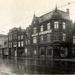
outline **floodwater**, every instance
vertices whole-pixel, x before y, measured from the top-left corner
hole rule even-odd
[[[27,59],[0,59],[0,75],[21,75],[36,74],[75,74],[75,61],[71,61],[59,60],[41,60]]]

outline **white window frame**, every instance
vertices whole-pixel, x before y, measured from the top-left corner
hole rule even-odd
[[[21,35],[21,39],[23,39],[23,35]]]
[[[20,40],[18,43],[18,47],[20,47]]]
[[[40,37],[40,42],[43,42],[44,40],[44,38],[42,34]]]
[[[54,33],[54,41],[59,41],[59,33]]]
[[[37,33],[37,28],[35,26],[33,29],[33,33]]]
[[[66,41],[66,35],[67,34],[63,33],[63,41]]]
[[[66,29],[66,24],[67,23],[63,22],[63,29]]]
[[[23,47],[24,46],[24,42],[22,40],[21,42],[21,46]]]
[[[33,37],[33,43],[37,43],[37,37]]]
[[[54,28],[57,29],[59,28],[59,23],[60,22],[56,21],[54,23]]]
[[[50,42],[51,41],[50,34],[47,34],[47,42]]]
[[[50,30],[50,23],[47,23],[47,30]]]

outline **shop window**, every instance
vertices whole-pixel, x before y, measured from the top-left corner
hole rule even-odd
[[[67,55],[67,51],[68,51],[66,47],[61,47],[60,52],[61,50],[60,56],[62,57],[66,57]]]
[[[36,48],[32,49],[34,50],[34,55],[38,54],[37,53],[37,49]]]
[[[47,47],[47,56],[52,56],[53,54],[53,48],[51,47]]]
[[[46,48],[42,47],[40,49],[40,56],[45,56],[45,49]]]

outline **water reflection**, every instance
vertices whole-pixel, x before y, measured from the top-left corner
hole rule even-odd
[[[5,65],[6,66],[9,68],[10,68],[11,71],[9,72],[13,72],[11,73],[15,74],[13,73],[18,74],[23,74],[21,75],[26,74],[40,74],[38,73],[43,74],[74,74],[75,72],[75,62],[74,61],[70,62],[72,61],[68,61],[54,60],[31,60],[27,59],[29,60],[25,59],[21,59],[17,60],[13,59],[9,60],[10,59],[6,60],[8,59],[4,59],[3,62]]]

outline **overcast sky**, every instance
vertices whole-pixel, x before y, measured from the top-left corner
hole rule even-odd
[[[75,21],[75,13],[74,15],[75,11],[75,3],[70,4],[70,5],[66,5],[67,4],[68,4],[68,1],[70,3],[75,1],[75,0],[0,0],[0,34],[7,34],[10,28],[11,30],[13,27],[17,27],[21,26],[22,28],[26,29],[26,27],[28,27],[31,23],[34,13],[37,15],[35,16],[39,16],[51,11],[51,9],[52,11],[55,7],[57,3],[57,7],[64,5],[65,5],[67,6],[65,6],[58,9],[65,11],[66,11],[67,7],[68,9],[69,7],[70,11],[71,16],[70,16],[73,21]]]

